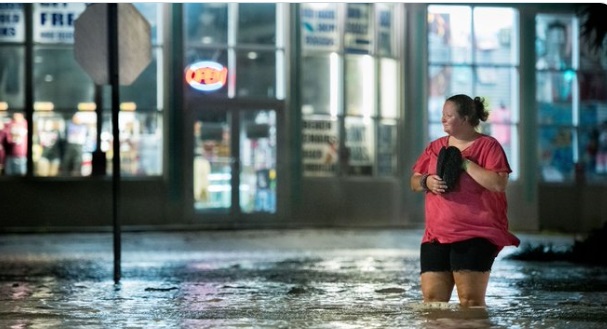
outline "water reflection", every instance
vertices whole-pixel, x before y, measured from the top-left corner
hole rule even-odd
[[[61,256],[32,258],[11,257],[6,253],[0,253],[0,328],[205,328],[425,328],[554,328],[559,329],[602,328],[607,321],[607,274],[602,268],[582,267],[566,263],[531,263],[499,259],[494,266],[487,293],[487,308],[460,308],[454,295],[450,303],[422,304],[419,284],[419,268],[416,252],[406,248],[301,250],[268,250],[260,251],[231,247],[233,251],[167,250],[126,251],[123,256],[122,281],[116,286],[111,279],[111,252],[90,255],[65,253]]]
[[[417,310],[423,319],[420,328],[430,329],[459,328],[501,328],[491,321],[489,317],[489,313],[485,307],[479,307],[463,308],[453,303],[429,303],[425,304],[422,303],[418,304],[412,304],[413,309]]]

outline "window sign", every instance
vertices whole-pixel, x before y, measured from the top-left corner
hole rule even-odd
[[[86,8],[85,3],[40,3],[34,5],[34,41],[41,43],[65,43],[72,44],[74,41],[74,22],[77,18]]]
[[[394,33],[394,15],[395,9],[393,4],[380,4],[376,4],[377,16],[378,42],[378,50],[380,55],[385,56],[395,56],[396,52],[395,45],[395,39],[396,33]]]
[[[25,38],[23,4],[15,3],[10,3],[6,4],[0,4],[0,42],[23,42]]]
[[[371,6],[368,4],[357,4],[347,4],[347,16],[344,40],[346,51],[352,53],[362,53],[366,54],[370,53],[371,46],[370,23],[370,16]]]
[[[390,176],[396,173],[397,157],[396,159],[397,149],[397,127],[395,121],[390,121],[388,122],[384,122],[380,124],[378,130],[377,173],[381,176]]]
[[[188,66],[185,71],[185,78],[187,83],[193,88],[202,91],[214,91],[223,87],[226,84],[228,69],[219,63],[208,61],[201,61]]]
[[[337,4],[320,4],[308,3],[302,5],[302,13],[301,17],[302,23],[302,41],[304,50],[318,50],[331,51],[336,50],[339,45],[339,31],[337,23]]]
[[[372,170],[375,159],[374,155],[375,151],[374,145],[375,141],[374,134],[374,128],[372,122],[358,118],[351,118],[346,118],[346,146],[348,150],[348,173],[352,175],[369,176],[373,174]]]
[[[302,149],[303,171],[306,176],[335,176],[339,159],[338,148],[339,146],[337,121],[328,119],[306,118],[303,122]]]

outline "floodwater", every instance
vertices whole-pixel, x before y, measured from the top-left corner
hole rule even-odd
[[[487,294],[487,308],[459,309],[455,292],[450,303],[422,304],[419,283],[418,247],[421,230],[263,230],[259,231],[170,232],[122,233],[121,283],[114,285],[112,239],[111,233],[51,234],[0,234],[0,328],[345,328],[604,328],[607,324],[607,272],[605,268],[580,266],[564,262],[526,262],[504,259],[515,248],[506,248],[495,262]],[[565,237],[549,237],[533,235],[519,235],[523,241],[548,239],[550,243],[565,244],[573,241]]]

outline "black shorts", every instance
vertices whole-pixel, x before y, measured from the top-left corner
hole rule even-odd
[[[487,240],[483,238],[475,238],[453,243],[442,244],[436,241],[423,243],[420,250],[421,273],[428,272],[449,272],[466,270],[471,271],[486,272],[491,270],[494,260],[498,253],[498,247]]]

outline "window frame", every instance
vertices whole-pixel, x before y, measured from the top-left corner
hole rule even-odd
[[[309,4],[305,3],[300,6],[302,45],[302,63],[308,58],[325,57],[329,58],[329,67],[324,78],[318,79],[330,81],[329,99],[327,104],[328,113],[323,113],[338,123],[338,162],[334,172],[328,176],[339,177],[375,178],[382,177],[396,177],[399,173],[396,153],[388,162],[392,168],[379,173],[378,153],[379,129],[381,123],[387,120],[395,124],[396,133],[391,134],[392,144],[397,145],[401,121],[400,105],[402,102],[400,90],[401,80],[401,49],[397,39],[402,6],[397,4]],[[363,122],[365,126],[365,138],[373,139],[364,141],[367,146],[363,149],[359,141],[348,140],[347,126],[351,122]],[[394,61],[392,66],[397,72],[389,79],[396,84],[383,91],[377,82],[382,80],[382,65],[386,59]],[[361,64],[371,73],[366,75],[366,81],[358,81],[358,75],[356,85],[348,84],[354,77],[347,78],[351,73],[352,64],[360,71]],[[303,122],[320,114],[310,110],[309,104],[302,99],[301,110]],[[360,157],[356,159],[348,148],[355,144],[354,155],[368,154],[371,165],[363,164]],[[353,35],[366,36],[370,39],[358,45],[352,43]],[[357,112],[348,104],[357,97],[363,106]],[[322,40],[326,45],[306,45],[312,40]],[[318,13],[326,8],[335,14]],[[303,172],[305,177],[315,177],[316,174]],[[390,45],[377,42],[380,36]],[[385,115],[381,111],[394,106]],[[303,142],[302,151],[310,148]],[[395,98],[394,102],[386,102],[389,97]],[[320,29],[321,24],[324,27],[332,26],[332,28]],[[303,75],[308,70],[302,67]],[[353,19],[348,21],[349,14]],[[388,19],[385,14],[391,15]]]
[[[558,131],[553,136],[554,143],[548,143],[538,135],[539,181],[545,184],[574,184],[584,177],[587,183],[603,185],[607,183],[607,166],[604,173],[600,173],[589,151],[591,134],[600,132],[602,122],[607,122],[607,63],[607,54],[593,54],[589,51],[586,38],[579,38],[582,21],[575,12],[557,12],[539,11],[534,16],[536,45],[545,45],[545,48],[536,48],[536,56],[538,60],[535,65],[536,83],[538,90],[535,101],[538,109],[537,118],[537,126],[540,133],[552,130]],[[555,21],[564,24],[566,36],[566,63],[558,67],[550,62],[546,65],[540,65],[541,51],[548,51],[548,30],[555,25]],[[557,102],[553,98],[549,100],[540,96],[540,81],[543,76],[552,76],[552,84],[555,77],[561,77],[562,81],[569,82],[569,100]],[[556,104],[568,117],[566,121],[558,117],[553,118],[558,122],[547,120],[542,113],[542,108]],[[549,163],[547,155],[557,153],[558,160],[566,156],[566,162],[559,166],[563,170],[553,169],[558,172],[549,176],[551,164],[555,161]],[[598,76],[599,85],[592,85],[587,81]],[[562,143],[557,142],[557,136],[561,142],[565,138],[569,139],[564,148]],[[593,124],[588,111],[595,111]]]
[[[473,97],[477,96],[484,97],[489,103],[490,108],[496,108],[503,102],[508,103],[512,118],[509,123],[511,127],[509,139],[511,143],[508,147],[502,146],[506,150],[512,171],[509,177],[511,181],[517,181],[520,176],[519,134],[520,128],[520,105],[518,88],[520,88],[520,62],[518,57],[519,49],[518,31],[520,24],[519,15],[519,9],[513,6],[477,5],[461,5],[441,4],[441,5],[427,5],[427,17],[428,31],[427,35],[428,59],[428,108],[426,109],[428,117],[427,128],[427,143],[444,135],[440,118],[444,100],[449,96],[443,88],[434,88],[436,81],[443,81],[446,77],[455,77],[460,70],[470,70],[469,74],[463,74],[470,77],[467,90],[463,88],[451,93],[456,94],[463,93]],[[489,61],[478,59],[479,47],[477,40],[477,32],[478,28],[475,24],[476,9],[512,10],[512,24],[510,34],[510,61],[494,64]],[[433,41],[438,41],[436,38],[432,39],[432,30],[442,28],[433,24],[443,24],[431,14],[443,12],[448,9],[454,9],[469,13],[470,25],[469,44],[459,44],[468,54],[460,53],[455,60],[447,59],[433,59],[432,47]],[[492,100],[487,96],[479,93],[482,78],[479,74],[483,70],[508,70],[511,77],[506,100]],[[491,121],[479,124],[479,131],[490,135]],[[488,75],[485,80],[489,82],[494,81]],[[458,82],[458,86],[467,86],[462,82]],[[439,71],[440,75],[432,74]]]

